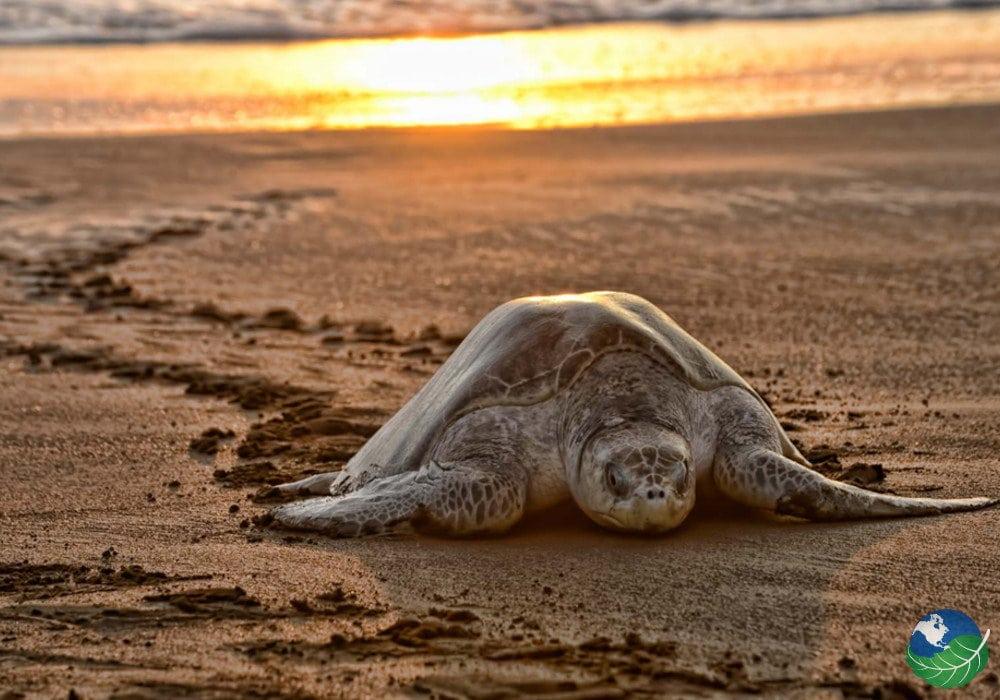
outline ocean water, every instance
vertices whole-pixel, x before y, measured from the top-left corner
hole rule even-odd
[[[71,134],[375,128],[456,125],[483,125],[521,129],[604,126],[941,105],[1000,102],[1000,9],[976,12],[951,11],[777,20],[727,20],[686,23],[643,22],[584,24],[525,31],[441,36],[274,41],[184,42],[14,45],[0,47],[0,136]]]
[[[700,19],[761,19],[815,17],[876,12],[892,12],[1000,6],[1000,0],[3,0],[0,4],[0,43],[131,42],[206,40],[275,39],[392,35],[397,34],[475,32],[549,27],[569,24],[655,20],[676,22]]]

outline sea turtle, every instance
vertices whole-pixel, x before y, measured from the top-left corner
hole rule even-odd
[[[405,525],[457,535],[503,532],[529,513],[571,497],[599,525],[619,531],[658,533],[678,526],[691,511],[697,490],[719,492],[740,503],[814,521],[925,515],[979,509],[999,502],[989,498],[948,499],[906,498],[876,493],[828,479],[810,468],[759,394],[732,369],[653,304],[637,296],[615,292],[529,297],[507,302],[487,315],[419,392],[365,444],[341,472],[321,474],[279,487],[284,493],[325,495],[276,507],[272,514],[279,525],[349,536],[386,532]]]

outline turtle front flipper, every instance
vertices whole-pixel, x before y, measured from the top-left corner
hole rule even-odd
[[[781,514],[817,521],[922,516],[982,509],[1000,503],[1000,499],[985,498],[938,499],[901,497],[873,492],[830,479],[767,448],[730,446],[717,458],[714,473],[716,483],[725,494],[744,505],[766,509]]]
[[[527,478],[517,469],[497,469],[481,460],[465,460],[452,463],[431,462],[418,470],[375,480],[345,496],[309,499],[276,507],[272,512],[275,523],[288,528],[320,531],[336,537],[352,537],[397,531],[408,527],[454,535],[469,535],[499,533],[507,530],[522,517],[525,507]]]
[[[777,424],[770,412],[746,393],[723,390],[718,393],[714,407],[719,433],[713,468],[714,481],[722,492],[739,503],[809,520],[839,520],[923,516],[982,509],[1000,503],[1000,499],[989,498],[938,499],[901,497],[870,491],[830,479],[790,458],[799,453],[785,454]]]
[[[353,537],[391,532],[403,528],[410,523],[418,507],[415,499],[403,493],[389,494],[365,494],[360,491],[347,496],[314,498],[282,505],[271,511],[275,524],[291,529],[320,531],[334,537]]]

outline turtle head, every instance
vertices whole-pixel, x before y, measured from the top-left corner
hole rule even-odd
[[[588,440],[580,455],[578,467],[569,480],[575,500],[589,517],[603,527],[626,532],[658,533],[677,527],[693,508],[695,495],[695,470],[691,467],[688,443],[679,434],[650,423],[624,423],[601,429]]]

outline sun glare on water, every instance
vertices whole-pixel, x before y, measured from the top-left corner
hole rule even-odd
[[[336,68],[337,80],[367,90],[400,93],[449,93],[478,91],[499,86],[533,82],[543,77],[539,62],[531,56],[523,36],[498,35],[490,37],[473,37],[457,39],[421,39],[356,42],[349,45],[349,51],[344,51],[336,44],[329,44],[312,51],[307,61],[321,64],[325,63],[323,53],[329,50],[331,62]]]
[[[114,131],[156,131],[390,127],[473,124],[525,128],[607,125],[1000,100],[1000,12],[875,16],[807,21],[707,23],[677,26],[654,23],[603,25],[461,37],[332,40],[319,42],[116,46],[0,47],[0,134]]]

